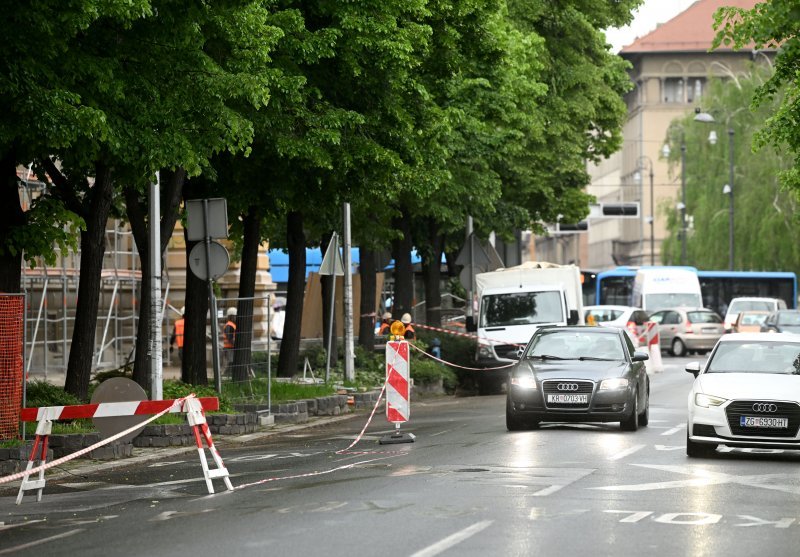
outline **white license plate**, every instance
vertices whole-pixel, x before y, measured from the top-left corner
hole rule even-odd
[[[588,394],[547,394],[547,403],[572,403],[576,404],[580,403],[584,404],[588,403]]]
[[[767,417],[740,416],[740,427],[766,428],[788,428],[788,418]]]
[[[718,329],[713,327],[704,327],[706,328],[702,328],[702,332],[705,333],[714,333],[718,332]]]

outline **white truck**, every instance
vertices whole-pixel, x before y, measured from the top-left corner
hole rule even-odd
[[[634,280],[632,306],[641,308],[650,314],[658,310],[677,307],[703,308],[703,304],[700,284],[697,272],[692,269],[673,267],[645,267],[638,269]]]
[[[559,265],[543,262],[528,262],[517,266],[475,275],[478,300],[478,312],[470,328],[477,333],[478,341],[476,360],[479,367],[488,368],[502,366],[517,360],[520,351],[527,343],[537,328],[546,325],[561,325],[584,324],[580,268],[574,265]],[[496,384],[505,378],[508,369],[501,369],[495,373],[479,372],[485,378],[493,377]]]

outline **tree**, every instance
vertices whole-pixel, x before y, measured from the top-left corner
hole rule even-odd
[[[800,270],[800,248],[793,242],[764,242],[765,238],[793,237],[800,232],[800,224],[797,220],[798,200],[794,193],[782,186],[778,177],[791,167],[791,161],[778,149],[766,144],[755,153],[751,146],[762,125],[783,101],[781,94],[750,109],[751,101],[761,87],[772,78],[770,65],[752,64],[747,73],[710,81],[703,99],[703,109],[717,120],[712,125],[695,122],[693,113],[673,123],[668,133],[673,171],[680,172],[680,146],[682,133],[686,143],[686,197],[687,213],[693,224],[687,237],[688,263],[701,269],[723,269],[728,267],[729,219],[729,197],[723,194],[723,187],[729,180],[729,129],[734,131],[734,169],[735,227],[734,236],[736,269],[755,270]],[[667,213],[669,234],[662,247],[665,262],[679,264],[681,257],[681,223],[675,200],[658,209]],[[712,130],[718,138],[716,145],[711,145],[707,139]]]
[[[758,86],[752,98],[751,107],[771,106],[763,125],[753,136],[753,149],[760,149],[769,144],[778,148],[787,147],[794,157],[793,165],[780,173],[781,182],[800,193],[800,125],[797,115],[800,110],[800,75],[797,71],[797,66],[800,61],[800,38],[797,33],[798,8],[795,2],[761,2],[751,9],[728,7],[720,8],[715,15],[714,27],[718,33],[711,48],[717,48],[721,45],[750,49],[754,48],[756,53],[763,49],[776,50],[774,73],[762,84]]]

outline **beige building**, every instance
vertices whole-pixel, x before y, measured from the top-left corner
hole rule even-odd
[[[713,15],[721,6],[753,7],[757,0],[698,0],[685,11],[622,49],[619,54],[633,65],[630,71],[633,88],[625,97],[629,115],[623,129],[623,148],[608,159],[588,168],[592,181],[586,190],[601,202],[640,202],[640,217],[636,219],[590,219],[588,233],[573,236],[537,237],[535,241],[535,258],[562,263],[574,262],[586,269],[601,270],[620,265],[660,265],[660,244],[666,236],[667,211],[680,203],[681,187],[680,167],[671,170],[661,154],[668,127],[672,121],[702,106],[702,99],[709,77],[723,77],[742,72],[751,60],[763,58],[763,54],[749,50],[735,52],[725,46],[709,53],[714,36]],[[687,152],[686,165],[700,162]],[[691,208],[687,208],[687,219],[691,218]]]

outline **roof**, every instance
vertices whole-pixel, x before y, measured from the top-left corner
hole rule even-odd
[[[783,333],[775,334],[751,332],[753,333],[731,333],[723,335],[720,339],[720,342],[739,342],[744,341],[767,342],[789,342],[800,343],[800,335],[788,333]]]
[[[688,8],[669,21],[661,24],[654,30],[642,37],[638,37],[633,43],[622,48],[620,55],[630,54],[662,52],[705,52],[709,50],[716,34],[713,27],[713,15],[719,8],[729,6],[751,9],[761,0],[698,0]],[[721,44],[718,50],[727,51],[734,50]]]

